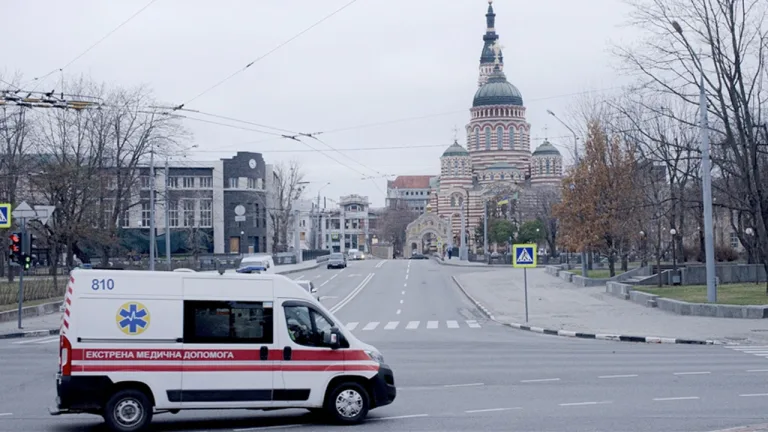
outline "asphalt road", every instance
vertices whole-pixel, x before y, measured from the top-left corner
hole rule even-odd
[[[289,277],[311,279],[319,288],[322,302],[334,311],[341,324],[351,328],[363,340],[376,346],[394,370],[399,393],[394,404],[371,412],[369,422],[352,429],[368,431],[684,431],[708,431],[767,421],[768,395],[768,347],[653,345],[570,339],[518,331],[487,321],[449,280],[452,274],[479,270],[442,266],[432,261],[371,261],[351,262],[346,270],[315,269]],[[0,341],[0,431],[101,431],[101,419],[93,416],[48,416],[46,409],[55,396],[56,338]],[[317,423],[302,410],[263,413],[256,411],[205,411],[157,415],[154,428],[160,431],[184,431],[337,430]]]

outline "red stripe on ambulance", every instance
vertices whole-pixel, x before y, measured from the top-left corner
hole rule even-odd
[[[118,372],[200,372],[273,372],[277,371],[288,372],[310,372],[379,371],[379,365],[346,365],[340,364],[318,365],[284,364],[265,365],[249,364],[234,365],[230,364],[213,364],[155,365],[151,364],[117,365],[89,365],[72,365],[72,372],[93,373]]]
[[[260,350],[243,349],[239,350],[202,349],[73,349],[72,356],[72,361],[120,361],[124,360],[141,361],[246,361],[260,361]],[[348,361],[371,361],[370,357],[362,350],[339,351],[301,350],[292,350],[291,361],[337,362]],[[283,361],[283,350],[269,350],[268,361]]]

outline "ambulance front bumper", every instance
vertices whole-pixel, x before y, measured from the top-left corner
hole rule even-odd
[[[57,395],[54,407],[49,408],[49,414],[56,415],[71,413],[96,413],[100,412],[109,388],[111,387],[112,383],[108,377],[102,376],[57,376],[56,384],[57,388]]]
[[[372,382],[373,386],[374,408],[391,404],[396,399],[396,388],[394,380],[394,375],[392,370],[387,364],[380,364],[379,371],[377,375],[373,377]]]

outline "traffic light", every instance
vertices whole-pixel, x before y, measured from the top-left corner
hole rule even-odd
[[[27,255],[28,254],[23,254],[22,257],[22,265],[24,270],[29,270],[31,266],[31,260],[32,262],[31,256]]]
[[[9,259],[14,262],[21,262],[22,246],[22,240],[21,236],[17,233],[12,233],[9,237],[11,243],[9,246]]]

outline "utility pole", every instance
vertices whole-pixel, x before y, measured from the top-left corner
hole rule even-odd
[[[155,252],[156,244],[155,231],[156,227],[155,220],[155,187],[154,154],[154,148],[152,147],[150,151],[150,225],[149,266],[149,271],[155,271]]]
[[[300,241],[300,224],[299,217],[300,219],[300,214],[299,210],[294,210],[294,247],[296,255],[296,264],[303,262],[303,258]]]
[[[705,90],[704,73],[702,69],[700,85],[700,131],[701,151],[702,155],[701,160],[702,189],[704,212],[704,230],[706,269],[707,291],[708,302],[715,303],[717,300],[717,287],[715,283],[715,266],[712,197],[710,153],[710,148],[708,135],[707,102]]]
[[[169,208],[170,204],[169,189],[169,161],[166,157],[165,166],[165,203],[164,207],[165,243],[166,255],[168,271],[172,271],[171,248],[171,241],[170,236],[171,234],[169,220]]]
[[[468,248],[466,244],[467,243],[466,232],[465,202],[464,204],[463,200],[460,207],[461,215],[460,223],[461,227],[461,243],[459,251],[459,258],[464,261],[468,260]]]
[[[340,245],[340,252],[343,254],[345,251],[345,245],[346,237],[345,228],[346,216],[345,212],[346,212],[345,208],[342,204],[341,208],[342,206],[340,213],[340,228],[341,232]]]
[[[483,255],[487,262],[489,262],[489,258],[491,258],[487,256],[488,249],[489,251],[488,244],[488,201],[484,199],[484,232],[483,249],[484,247]]]

